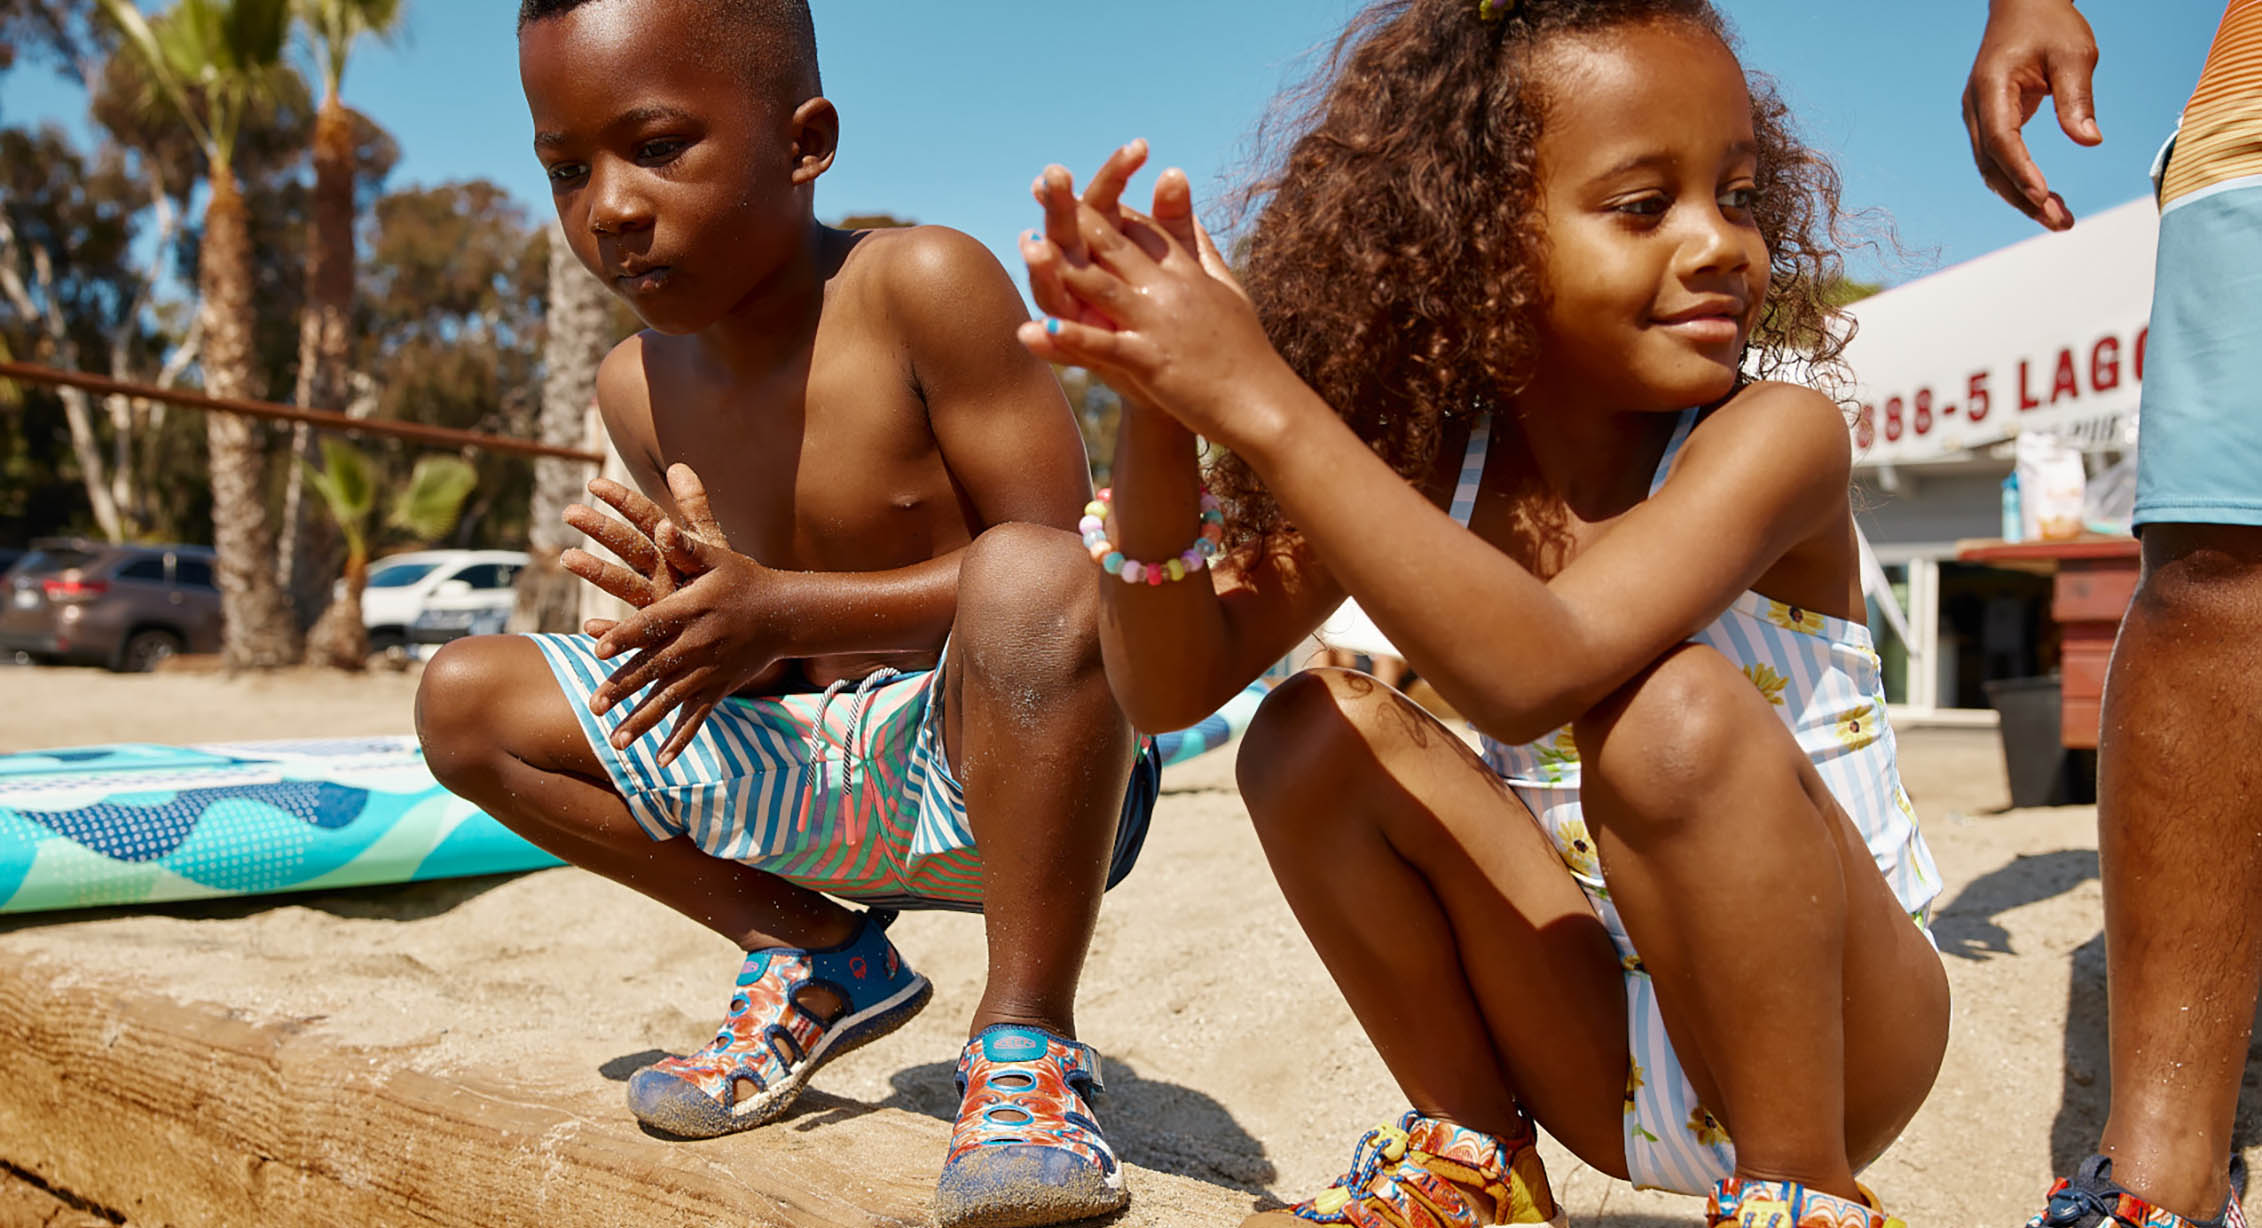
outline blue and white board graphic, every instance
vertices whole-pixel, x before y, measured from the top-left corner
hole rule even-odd
[[[563,864],[437,785],[413,736],[222,744],[190,747],[132,744],[0,754],[0,914],[350,887],[528,870]],[[1155,739],[1157,752],[1168,766],[1224,746],[1246,728],[1268,687],[1259,681],[1199,725]]]
[[[123,745],[0,755],[0,914],[357,886],[525,870],[561,864],[436,784],[411,736],[180,747]]]

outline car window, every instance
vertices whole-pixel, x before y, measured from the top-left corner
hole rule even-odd
[[[165,579],[165,565],[163,557],[142,557],[127,563],[114,573],[114,579],[122,580],[163,583]]]
[[[41,549],[36,549],[19,562],[15,572],[26,576],[64,571],[83,566],[96,558],[95,553],[68,547],[52,547]]]
[[[514,569],[506,564],[485,563],[467,567],[451,578],[465,581],[475,590],[491,590],[510,587]]]
[[[204,559],[177,556],[175,560],[175,580],[180,586],[207,589],[215,588],[212,563]]]
[[[395,588],[412,586],[430,574],[439,564],[431,562],[406,562],[379,566],[371,572],[365,587],[372,588]]]

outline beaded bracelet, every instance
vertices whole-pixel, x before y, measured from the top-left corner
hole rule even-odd
[[[1106,518],[1112,498],[1112,489],[1102,488],[1087,507],[1079,526],[1086,549],[1108,574],[1120,577],[1126,583],[1156,586],[1168,581],[1177,581],[1202,570],[1222,547],[1223,519],[1220,501],[1205,490],[1200,497],[1200,536],[1178,557],[1160,562],[1142,562],[1126,558],[1107,537]]]

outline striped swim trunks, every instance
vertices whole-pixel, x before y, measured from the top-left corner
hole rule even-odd
[[[671,721],[620,751],[608,741],[646,692],[597,716],[588,711],[589,696],[621,664],[597,659],[594,639],[581,635],[533,635],[594,750],[637,824],[656,841],[684,837],[711,856],[747,864],[808,888],[878,906],[980,911],[983,894],[983,869],[966,813],[964,793],[944,751],[938,668],[909,674],[884,668],[859,681],[838,682],[824,691],[725,701],[715,709],[684,751],[664,769],[655,762]],[[1143,745],[1126,793],[1107,882],[1111,888],[1129,871],[1141,847],[1159,786],[1159,760]]]

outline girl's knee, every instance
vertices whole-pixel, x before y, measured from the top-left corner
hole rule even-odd
[[[1686,814],[1689,804],[1720,788],[1746,759],[1754,738],[1764,736],[1768,725],[1782,729],[1756,684],[1722,654],[1708,647],[1688,643],[1667,653],[1574,723],[1573,734],[1580,753],[1584,786],[1606,791],[1617,810],[1663,817]]]
[[[1242,797],[1261,828],[1276,821],[1281,815],[1307,812],[1304,802],[1315,794],[1338,794],[1346,783],[1346,770],[1355,763],[1373,762],[1395,715],[1389,709],[1407,702],[1365,673],[1326,667],[1298,673],[1274,689],[1260,707],[1245,734],[1235,770]]]

